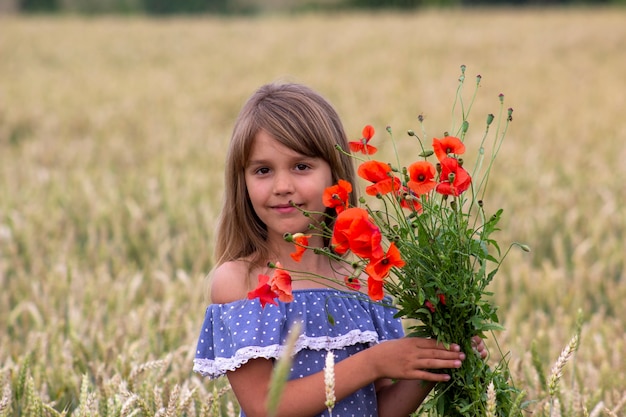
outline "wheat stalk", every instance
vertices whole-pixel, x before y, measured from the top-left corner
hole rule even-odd
[[[551,398],[555,396],[558,390],[559,382],[563,374],[563,369],[578,348],[579,336],[578,334],[575,334],[568,344],[563,350],[552,368],[548,384],[548,391]]]
[[[496,409],[497,405],[495,387],[493,381],[490,382],[487,388],[487,392],[486,413],[486,417],[496,417]]]
[[[334,364],[335,366],[334,355],[332,350],[328,350],[326,357],[324,371],[325,393],[326,400],[325,404],[332,417],[332,409],[334,408],[336,400],[335,391],[335,383]]]

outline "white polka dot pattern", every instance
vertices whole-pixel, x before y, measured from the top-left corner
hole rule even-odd
[[[195,372],[214,378],[236,369],[252,358],[274,359],[280,357],[283,345],[294,323],[299,321],[302,325],[302,332],[297,341],[290,379],[303,377],[323,370],[327,348],[333,350],[337,363],[357,352],[381,341],[403,337],[403,330],[400,320],[394,317],[397,310],[389,304],[391,299],[385,298],[386,305],[374,303],[361,294],[327,289],[294,290],[294,301],[290,303],[281,303],[277,306],[268,304],[262,309],[258,300],[242,300],[227,304],[216,304],[208,307],[198,341],[194,367]],[[333,411],[333,416],[377,416],[376,399],[373,384],[360,390],[338,403]]]

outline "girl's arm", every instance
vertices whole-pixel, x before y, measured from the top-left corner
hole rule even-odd
[[[382,383],[377,385],[378,412],[380,417],[397,416],[407,417],[418,408],[435,385],[433,382],[422,380],[399,380],[394,383],[390,380],[386,380]]]
[[[447,381],[450,377],[445,374],[434,374],[423,369],[442,369],[459,367],[464,356],[454,344],[449,351],[432,340],[414,338],[404,338],[381,343],[358,353],[335,364],[335,394],[338,402],[363,387],[383,378],[419,380],[421,381],[402,381],[386,388],[381,391],[383,411],[379,416],[405,416],[417,408],[429,390],[428,386],[421,385],[423,381]],[[244,412],[251,417],[267,415],[267,397],[273,362],[266,359],[254,359],[227,375],[233,390]],[[287,382],[282,393],[276,417],[291,416],[300,417],[313,416],[325,411],[325,388],[323,371],[305,377]],[[388,408],[386,404],[390,403],[385,398],[403,403],[400,407]]]

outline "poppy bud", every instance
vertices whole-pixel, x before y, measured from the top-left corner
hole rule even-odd
[[[487,124],[488,126],[492,123],[494,119],[494,115],[492,114],[488,114],[487,119]]]
[[[415,136],[415,132],[412,130],[408,130],[407,133],[409,136]]]
[[[483,200],[478,200],[478,206],[482,208],[483,206]]]
[[[365,198],[361,196],[359,199],[359,201],[361,204],[365,204],[366,202]]]
[[[386,131],[391,134],[392,133],[392,129],[391,126],[386,126]]]
[[[506,120],[511,121],[512,121],[512,116],[513,108],[509,108],[508,111],[508,119]]]
[[[500,93],[498,97],[499,97],[500,102],[503,103],[504,99],[504,94],[502,93]]]
[[[480,74],[476,76],[476,83],[477,85],[480,84],[482,77]]]
[[[267,267],[272,268],[276,268],[277,265],[276,264],[272,262],[268,262],[267,265]]]
[[[457,207],[456,200],[452,200],[450,203],[450,207],[454,210],[456,210]]]
[[[462,132],[465,133],[468,131],[469,127],[469,122],[466,120],[464,120],[462,124]]]
[[[283,239],[287,242],[292,242],[294,241],[294,237],[290,232],[289,234],[288,232],[283,235]]]
[[[423,114],[419,114],[421,115],[418,115],[418,120],[421,124],[423,122],[425,118]]]

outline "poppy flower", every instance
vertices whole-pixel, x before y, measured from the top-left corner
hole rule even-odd
[[[357,174],[362,178],[375,184],[366,187],[365,190],[368,195],[386,194],[395,190],[400,189],[401,184],[400,179],[391,174],[392,170],[389,164],[374,160],[364,162],[358,167]]]
[[[285,302],[291,302],[294,298],[292,292],[292,278],[288,272],[281,268],[280,263],[276,263],[276,268],[274,274],[272,278],[270,287],[272,292],[277,296],[280,301]]]
[[[371,278],[381,281],[388,276],[392,267],[402,268],[405,264],[401,257],[401,255],[395,244],[392,241],[387,252],[381,259],[373,260],[366,266],[365,271]]]
[[[295,233],[292,237],[293,241],[295,245],[295,251],[290,254],[291,258],[296,262],[300,262],[304,253],[309,245],[309,241],[310,235],[305,235],[301,233]]]
[[[420,195],[430,192],[437,184],[435,180],[434,180],[436,172],[434,165],[426,161],[419,161],[409,165],[408,170],[410,180],[408,181],[407,185],[415,194]]]
[[[378,280],[368,276],[368,296],[374,301],[378,301],[382,300],[384,296],[383,285],[383,281]]]
[[[344,278],[344,282],[347,288],[357,291],[359,291],[361,287],[361,284],[358,278],[353,276],[345,276]]]
[[[377,148],[370,145],[368,143],[373,136],[375,132],[374,128],[370,125],[366,125],[362,131],[362,139],[359,141],[351,141],[348,143],[349,147],[352,152],[359,152],[365,154],[372,155],[377,152]]]
[[[352,191],[352,185],[350,182],[340,179],[337,184],[326,188],[323,195],[323,204],[327,207],[335,209],[336,213],[339,213],[348,207],[349,203],[349,195]]]
[[[465,146],[458,137],[446,136],[443,139],[433,138],[433,144],[432,142],[433,149],[439,161],[441,161],[447,157],[451,154],[459,155],[465,153]]]
[[[252,300],[253,299],[258,298],[263,309],[267,303],[277,305],[277,302],[275,300],[278,296],[271,288],[269,284],[269,276],[262,274],[258,274],[258,285],[256,289],[252,291],[248,292],[247,298]]]
[[[359,208],[349,208],[339,214],[335,221],[331,243],[336,253],[343,255],[349,250],[361,258],[379,258],[383,256],[384,252],[381,245],[382,235],[379,228],[370,220],[368,213],[365,209]]]
[[[439,182],[436,187],[436,191],[441,194],[458,196],[468,189],[471,183],[471,178],[468,172],[460,166],[456,158],[446,157],[441,162],[441,170]]]
[[[432,302],[430,300],[426,300],[425,302],[425,306],[432,312],[430,313],[434,313],[436,309]]]
[[[445,294],[441,293],[438,293],[437,295],[441,304],[444,305],[446,305],[446,301]]]

